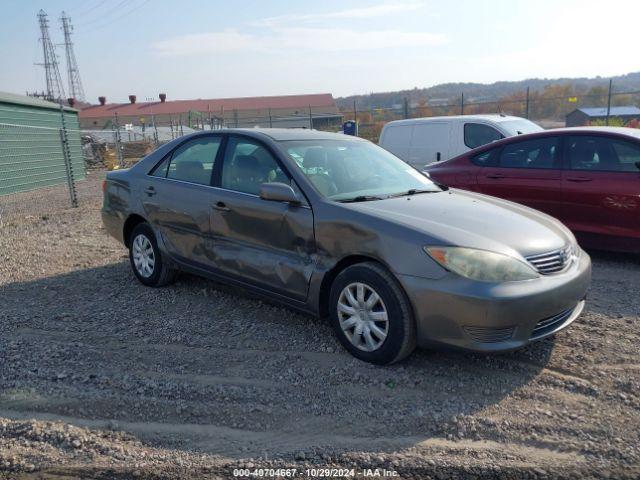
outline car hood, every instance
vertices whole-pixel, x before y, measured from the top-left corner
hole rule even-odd
[[[356,210],[397,224],[401,224],[425,235],[425,241],[433,245],[451,245],[482,249],[513,255],[527,256],[559,249],[575,241],[569,230],[557,220],[543,213],[515,203],[480,194],[454,189],[435,193],[426,193],[367,202],[347,204]]]

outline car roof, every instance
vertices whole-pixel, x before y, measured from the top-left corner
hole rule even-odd
[[[269,139],[275,141],[315,140],[335,140],[359,142],[367,142],[366,139],[340,133],[327,132],[309,129],[297,128],[225,128],[217,130],[206,130],[198,131],[179,137],[179,139],[184,140],[191,137],[196,137],[209,134],[240,134],[262,140]]]
[[[424,123],[434,121],[441,121],[445,120],[450,121],[474,121],[472,120],[490,121],[496,123],[518,120],[528,120],[521,117],[499,114],[477,114],[475,115],[440,116],[430,117],[426,117],[397,120],[388,123],[384,126],[394,125],[398,125],[420,123]]]
[[[581,127],[569,127],[547,130],[550,132],[560,130],[569,134],[572,132],[585,133],[607,133],[626,136],[631,136],[640,139],[640,129],[625,127],[590,126],[583,126]]]
[[[526,134],[522,134],[504,138],[481,146],[463,153],[447,160],[427,166],[435,169],[439,165],[444,165],[455,161],[460,158],[466,158],[480,154],[489,150],[520,141],[525,140],[557,135],[586,134],[606,134],[640,140],[640,130],[626,127],[607,127],[588,126],[584,127],[566,127],[546,130]]]
[[[260,136],[266,136],[276,141],[311,140],[346,140],[363,141],[363,139],[339,133],[327,132],[312,129],[296,128],[240,128],[236,129],[226,129],[222,132],[231,133],[239,133]]]
[[[531,133],[512,136],[478,147],[475,149],[466,152],[458,156],[466,156],[471,152],[475,153],[487,150],[504,145],[528,139],[532,139],[542,137],[562,135],[581,134],[596,134],[600,135],[605,134],[632,138],[640,140],[640,130],[626,127],[608,127],[586,126],[584,127],[567,127],[551,129]]]

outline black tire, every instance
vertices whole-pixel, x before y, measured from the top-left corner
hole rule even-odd
[[[176,270],[171,268],[166,262],[163,262],[162,255],[158,247],[154,232],[148,223],[139,223],[133,230],[128,241],[129,249],[129,258],[132,269],[136,277],[142,284],[152,287],[161,287],[172,283],[175,279],[177,274]],[[143,275],[136,266],[134,260],[134,242],[138,236],[142,236],[148,240],[153,250],[154,262],[152,273],[148,276]]]
[[[410,303],[404,291],[396,279],[386,268],[374,262],[366,262],[353,265],[342,271],[335,279],[331,287],[329,308],[331,322],[335,332],[343,346],[355,357],[366,362],[383,365],[395,363],[405,358],[412,353],[416,346],[416,327]],[[386,309],[388,318],[388,329],[386,337],[377,350],[369,351],[364,351],[353,344],[341,328],[338,310],[338,303],[341,294],[345,288],[354,283],[362,283],[373,289],[382,300]]]

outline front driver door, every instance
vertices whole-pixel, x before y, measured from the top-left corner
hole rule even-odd
[[[560,219],[562,214],[561,171],[558,137],[543,137],[537,139],[518,141],[505,145],[495,159],[495,163],[482,168],[477,177],[478,190],[483,193],[513,201],[544,212]]]
[[[211,228],[215,254],[215,265],[224,273],[262,288],[300,300],[305,300],[313,267],[311,255],[314,251],[313,213],[307,203],[297,206],[282,202],[267,201],[258,197],[261,183],[277,181],[291,184],[296,187],[268,149],[258,141],[240,136],[230,136],[220,170],[218,197],[212,213]]]

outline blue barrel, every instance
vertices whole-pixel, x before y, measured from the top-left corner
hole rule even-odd
[[[347,121],[343,123],[343,133],[347,135],[357,136],[358,134],[358,126],[357,122],[353,121]]]

